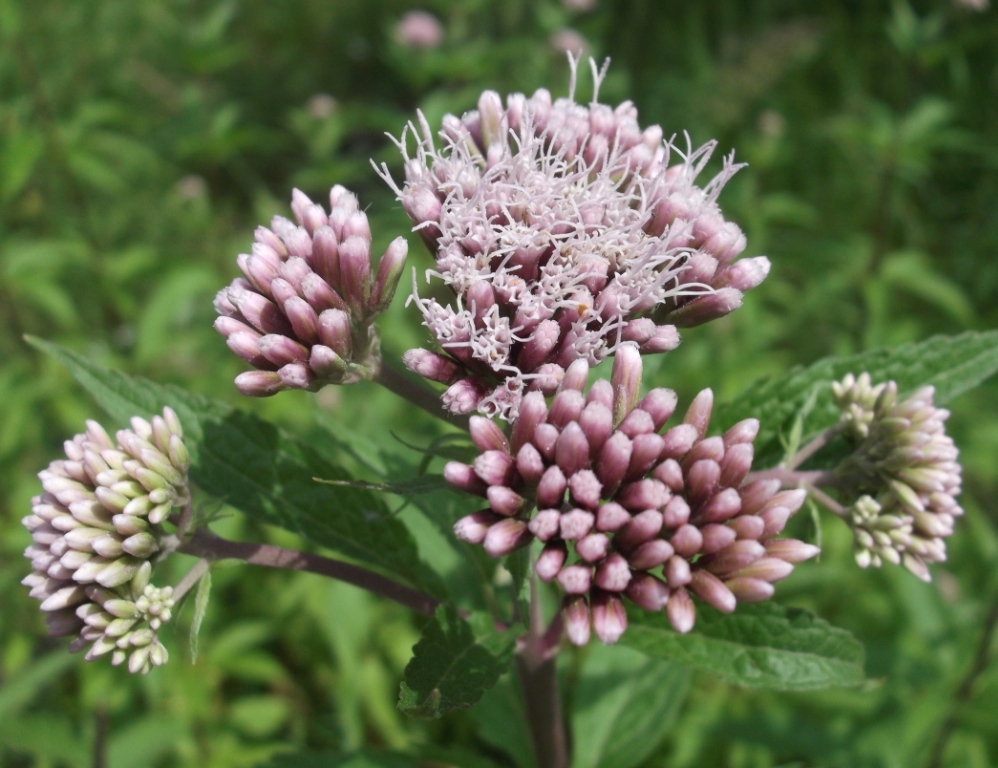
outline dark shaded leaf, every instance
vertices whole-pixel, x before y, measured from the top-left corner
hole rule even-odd
[[[455,708],[467,708],[477,702],[485,691],[493,686],[501,674],[507,670],[515,647],[515,633],[511,630],[500,632],[494,629],[491,618],[483,614],[475,614],[470,621],[464,621],[452,607],[441,607],[434,618],[424,627],[422,637],[413,650],[414,656],[406,668],[399,701],[399,709],[414,718],[436,718]]]

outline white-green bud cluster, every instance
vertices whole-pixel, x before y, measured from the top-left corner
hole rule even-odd
[[[160,627],[171,618],[174,603],[172,587],[157,588],[147,582],[152,572],[151,562],[145,561],[126,588],[111,590],[92,584],[84,588],[89,601],[76,609],[76,614],[85,624],[69,647],[71,651],[81,650],[90,643],[90,648],[85,657],[88,662],[110,653],[112,665],[120,665],[127,660],[129,672],[146,674],[151,668],[167,663],[168,655],[166,648],[160,643],[156,634]]]
[[[67,458],[54,461],[39,474],[44,492],[32,499],[32,514],[21,520],[34,541],[24,552],[35,570],[21,582],[30,588],[30,595],[40,601],[52,636],[79,635],[70,647],[74,652],[92,644],[86,658],[91,660],[110,652],[116,665],[128,657],[130,670],[143,672],[166,661],[166,650],[157,642],[155,632],[169,618],[173,590],[150,587],[151,562],[160,552],[166,532],[163,526],[174,509],[189,504],[187,476],[190,461],[180,423],[173,409],[168,408],[150,421],[134,417],[130,429],[117,432],[115,443],[97,422],[87,421],[87,431],[64,443]]]
[[[934,406],[934,388],[924,386],[899,402],[897,383],[890,381],[873,386],[867,372],[857,378],[850,374],[832,387],[842,413],[841,424],[845,435],[857,444],[854,452],[836,471],[836,486],[845,497],[847,517],[855,535],[854,550],[859,565],[879,567],[883,561],[902,565],[925,582],[931,579],[927,564],[946,561],[945,538],[952,534],[955,518],[964,513],[956,500],[961,488],[961,469],[955,444],[944,430],[949,411]]]

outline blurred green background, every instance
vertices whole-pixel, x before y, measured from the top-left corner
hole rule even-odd
[[[25,332],[60,342],[105,364],[241,405],[305,435],[329,428],[347,442],[355,431],[400,452],[399,439],[424,445],[435,426],[383,393],[364,386],[246,402],[230,383],[242,367],[211,328],[213,294],[236,275],[235,254],[249,249],[253,227],[289,210],[290,189],[297,186],[321,202],[334,182],[356,190],[371,219],[377,250],[410,225],[367,161],[385,161],[399,177],[402,163],[384,133],[397,134],[420,106],[432,122],[473,107],[481,90],[567,93],[566,43],[614,61],[600,95],[603,102],[635,101],[642,119],[700,144],[713,137],[747,163],[719,200],[726,214],[747,230],[750,254],[769,254],[774,271],[738,313],[688,333],[680,350],[648,363],[654,383],[677,388],[683,401],[706,385],[728,400],[754,379],[827,356],[998,324],[998,13],[978,0],[782,0],[574,0],[527,0],[407,3],[348,0],[0,1],[0,689],[0,766],[246,766],[295,749],[342,751],[383,748],[414,752],[433,744],[453,750],[434,765],[516,765],[501,737],[502,701],[430,724],[405,720],[395,709],[397,686],[420,623],[409,614],[345,586],[302,575],[219,567],[196,662],[190,664],[187,609],[163,637],[173,656],[169,666],[141,679],[66,654],[63,641],[47,641],[37,605],[20,585],[28,534],[18,525],[38,487],[35,475],[98,410],[67,373],[22,343]],[[930,586],[897,569],[867,574],[853,566],[846,531],[826,522],[822,562],[801,567],[777,594],[854,632],[867,646],[869,688],[789,695],[739,690],[700,676],[644,766],[762,768],[769,766],[998,766],[998,665],[990,663],[998,614],[998,472],[997,387],[993,382],[954,402],[950,429],[963,452],[966,516]],[[415,315],[398,301],[383,323],[385,350],[396,354],[424,340]],[[234,537],[306,546],[289,535],[229,516],[217,528]],[[432,12],[441,27],[409,40],[397,26],[406,11]],[[413,237],[411,263],[423,270],[430,258]]]

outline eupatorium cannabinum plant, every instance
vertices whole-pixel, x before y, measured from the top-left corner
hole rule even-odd
[[[847,633],[770,601],[779,583],[820,551],[812,531],[791,521],[808,500],[829,510],[852,530],[859,566],[902,565],[924,581],[946,557],[945,541],[959,516],[960,465],[930,378],[954,393],[943,373],[993,340],[976,335],[922,344],[916,351],[829,362],[758,387],[719,412],[709,388],[681,407],[673,390],[644,383],[642,356],[669,352],[698,326],[733,312],[770,271],[766,256],[741,258],[747,239],[722,213],[717,198],[738,166],[729,155],[712,178],[704,172],[716,144],[681,149],[659,126],[640,126],[633,104],[604,105],[596,98],[606,70],[592,66],[593,96],[587,105],[575,101],[575,61],[568,96],[483,93],[474,109],[433,129],[422,114],[401,132],[402,183],[388,166],[379,167],[433,258],[425,286],[414,272],[412,320],[426,327],[427,343],[400,356],[410,378],[382,348],[376,321],[392,301],[408,252],[401,233],[375,263],[369,221],[352,192],[334,185],[327,210],[295,189],[291,220],[277,215],[237,260],[242,275],[218,293],[216,329],[251,369],[235,378],[239,392],[253,396],[368,382],[384,386],[465,434],[463,460],[450,460],[421,486],[390,478],[379,487],[410,498],[427,488],[455,490],[464,511],[454,517],[452,543],[473,581],[486,574],[466,543],[505,563],[513,580],[503,599],[456,598],[420,556],[401,516],[369,521],[381,504],[366,483],[281,435],[247,426],[254,418],[185,393],[119,375],[42,342],[35,343],[68,363],[120,420],[157,403],[163,415],[136,418],[113,438],[93,421],[40,476],[42,488],[23,523],[30,533],[28,585],[55,636],[73,636],[70,648],[144,673],[168,660],[157,631],[178,611],[178,602],[218,559],[309,571],[348,581],[431,616],[405,675],[400,706],[413,715],[432,716],[474,704],[514,660],[538,765],[566,767],[570,750],[553,662],[560,652],[595,641],[625,644],[751,685],[786,688],[855,684],[863,680],[861,651]],[[352,561],[219,538],[195,510],[199,493],[300,533]],[[765,656],[768,669],[751,672],[703,652],[713,637]],[[177,585],[157,587],[150,582],[155,564],[175,551],[200,558]],[[737,633],[725,628],[730,612],[743,617]],[[239,461],[218,460],[238,444]],[[337,486],[316,486],[323,471]]]

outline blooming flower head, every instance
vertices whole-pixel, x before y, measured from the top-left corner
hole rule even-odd
[[[687,633],[695,623],[693,595],[721,611],[733,612],[738,601],[762,601],[773,595],[773,583],[789,575],[795,564],[816,554],[817,548],[796,540],[775,538],[804,501],[804,490],[780,491],[779,480],[744,481],[751,466],[758,421],[741,421],[720,437],[706,437],[712,406],[712,391],[704,390],[691,404],[682,423],[660,432],[677,405],[673,391],[655,388],[639,400],[641,360],[636,343],[618,349],[611,381],[597,380],[584,395],[588,364],[577,360],[569,368],[549,406],[541,392],[527,393],[509,437],[491,420],[476,416],[471,419],[471,436],[481,453],[471,465],[451,461],[444,469],[445,478],[456,487],[486,497],[489,506],[456,522],[455,535],[499,557],[538,539],[544,544],[534,568],[540,579],[557,582],[566,594],[563,615],[569,639],[578,646],[588,642],[591,627],[605,644],[616,642],[627,626],[623,598],[649,611],[665,610],[675,630]]]
[[[439,149],[425,117],[409,127],[398,144],[405,159],[405,184],[399,189],[384,166],[381,170],[437,260],[429,275],[445,282],[456,296],[448,305],[414,291],[414,299],[441,351],[411,350],[405,363],[417,373],[452,386],[443,399],[450,411],[516,418],[523,396],[539,377],[559,376],[577,359],[595,366],[626,342],[634,342],[642,352],[663,352],[679,345],[677,326],[692,326],[720,316],[741,305],[742,292],[764,280],[770,264],[765,257],[733,261],[746,245],[740,229],[722,218],[715,198],[737,167],[729,156],[720,173],[702,188],[695,183],[716,143],[681,152],[659,126],[639,127],[635,107],[628,101],[615,108],[597,102],[598,88],[606,72],[593,66],[594,96],[588,107],[539,89],[532,97],[512,93],[503,104],[497,92],[485,92],[472,112],[444,118]],[[416,137],[415,154],[409,154],[408,132]]]
[[[32,534],[33,543],[24,552],[35,570],[22,581],[41,604],[52,636],[77,635],[69,648],[74,652],[88,646],[87,661],[110,653],[113,665],[127,661],[130,672],[144,672],[167,661],[167,651],[159,642],[155,633],[171,617],[172,588],[159,589],[150,584],[151,560],[163,549],[164,524],[174,509],[189,504],[187,477],[189,458],[179,420],[170,408],[150,421],[134,418],[130,430],[118,431],[115,443],[98,423],[89,420],[86,432],[65,443],[66,458],[52,462],[39,476],[44,492],[32,499],[32,513],[21,521]]]
[[[851,374],[831,386],[842,414],[840,424],[847,437],[855,443],[854,453],[837,469],[835,487],[840,491],[847,506],[845,519],[853,529],[855,558],[862,567],[879,566],[885,561],[903,565],[922,580],[930,581],[929,563],[946,561],[945,538],[952,534],[954,521],[964,513],[956,500],[961,488],[961,469],[956,446],[944,430],[949,411],[934,406],[934,387],[925,386],[899,401],[897,383],[890,381],[873,386],[868,372],[857,377]]]
[[[330,214],[296,189],[291,202],[297,223],[275,216],[269,228],[258,227],[251,253],[239,255],[237,262],[244,275],[218,293],[214,305],[220,316],[214,326],[226,339],[230,348],[258,370],[239,374],[234,383],[246,395],[265,396],[287,389],[317,390],[328,384],[347,384],[372,377],[380,366],[380,345],[373,319],[389,306],[402,271],[408,248],[404,238],[395,238],[373,272],[371,261],[371,233],[367,216],[360,210],[357,198],[342,186],[334,186],[330,193]]]

